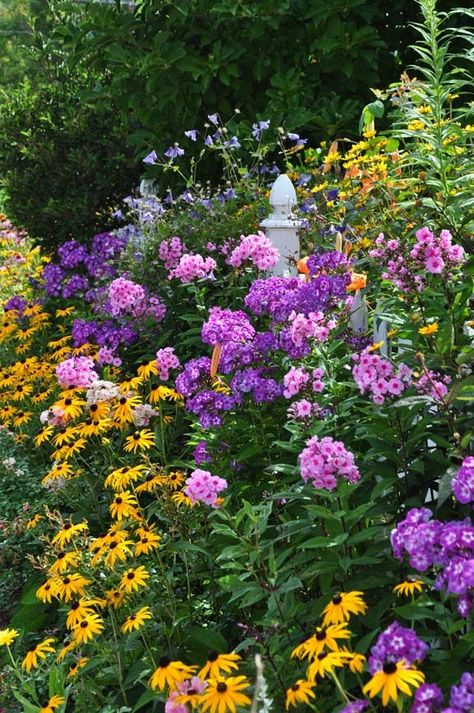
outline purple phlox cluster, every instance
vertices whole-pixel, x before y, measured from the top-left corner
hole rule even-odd
[[[216,267],[216,263],[214,259],[210,257],[204,258],[199,254],[186,253],[182,255],[176,267],[169,272],[168,279],[179,279],[183,284],[187,284],[197,279],[213,279],[213,272]]]
[[[474,529],[469,518],[462,521],[451,521],[444,523],[432,519],[432,512],[428,508],[415,509],[409,511],[405,519],[398,524],[391,534],[391,542],[394,556],[401,560],[407,555],[411,566],[418,571],[425,571],[433,566],[438,572],[434,588],[458,596],[457,609],[461,617],[467,618],[472,610],[474,599]]]
[[[365,350],[362,354],[353,354],[352,358],[355,364],[352,370],[352,374],[361,394],[370,393],[375,404],[380,405],[388,398],[400,396],[412,383],[412,373],[410,368],[402,362],[397,368],[386,359],[374,353]]]
[[[116,276],[116,268],[110,263],[121,254],[129,240],[129,236],[126,231],[118,231],[117,234],[109,233],[101,233],[94,236],[89,250],[83,245],[74,240],[67,241],[58,248],[59,264],[49,263],[43,269],[42,276],[46,291],[49,296],[62,296],[67,299],[73,295],[87,290],[89,286],[86,275],[75,272],[72,276],[70,271],[79,270],[85,271],[93,279]],[[62,282],[68,277],[68,281],[64,286]]]
[[[56,374],[59,384],[63,387],[71,388],[72,387],[90,387],[98,378],[97,373],[94,368],[94,362],[90,357],[84,356],[77,356],[65,360],[56,366]]]
[[[357,482],[360,478],[360,472],[355,464],[354,455],[346,449],[343,443],[328,436],[321,438],[314,436],[306,442],[306,446],[299,456],[301,475],[304,481],[311,481],[314,487],[334,490],[337,485],[337,477],[342,478],[351,483]]]
[[[259,231],[257,234],[253,234],[246,236],[242,235],[240,239],[240,243],[236,246],[226,261],[231,266],[238,268],[248,261],[260,270],[268,270],[273,267],[278,263],[280,256],[279,252],[272,244],[263,232]]]
[[[166,347],[158,350],[156,353],[156,363],[158,370],[158,378],[166,382],[169,378],[169,371],[172,369],[176,369],[180,368],[180,363],[179,358],[175,355],[173,347]]]
[[[449,274],[449,271],[463,263],[465,259],[464,249],[458,245],[453,245],[451,233],[447,230],[442,230],[439,236],[434,235],[427,227],[423,227],[415,233],[416,241],[411,250],[407,250],[404,242],[394,239],[386,239],[382,232],[375,240],[376,247],[369,251],[370,256],[382,262],[384,267],[383,278],[389,280],[404,292],[414,291],[421,292],[425,287],[426,273],[437,274],[442,273]]]
[[[262,316],[266,315],[270,316],[273,322],[279,323],[287,321],[290,315],[294,309],[292,304],[294,295],[299,291],[302,283],[297,277],[287,278],[274,276],[266,279],[258,279],[253,282],[244,301],[247,308],[254,314],[258,316]]]
[[[71,276],[67,282],[62,286],[61,294],[64,299],[68,299],[74,295],[78,293],[85,293],[90,287],[88,279],[82,275],[76,274]]]
[[[4,312],[11,311],[17,311],[21,317],[23,313],[28,304],[26,300],[17,295],[12,297],[5,303],[4,308]]]
[[[176,378],[175,387],[177,391],[186,397],[185,408],[197,416],[202,427],[207,429],[220,426],[222,422],[221,412],[232,410],[239,400],[225,392],[217,392],[211,388],[210,370],[211,360],[207,357],[201,357],[189,361],[185,364],[182,373]]]
[[[271,402],[283,395],[283,386],[274,379],[267,376],[267,370],[263,367],[249,367],[249,368],[237,370],[231,381],[231,388],[236,397],[243,397],[246,395],[251,395],[252,399],[257,403]]]
[[[366,709],[369,704],[368,701],[360,700],[355,700],[346,704],[338,713],[361,713]]]
[[[212,457],[209,453],[207,449],[207,443],[205,440],[201,439],[195,447],[193,451],[193,457],[195,462],[198,466],[212,461]]]
[[[221,345],[221,351],[219,365],[219,372],[224,373],[229,373],[239,365],[247,365],[252,363],[256,357],[256,352],[253,346],[253,341],[256,334],[255,330],[246,314],[240,310],[235,311],[215,307],[210,309],[208,319],[204,324],[201,331],[202,342],[211,346]]]
[[[460,683],[451,687],[450,696],[450,705],[455,709],[464,713],[472,713],[474,710],[474,674],[466,672],[461,676]]]
[[[219,493],[226,489],[228,484],[226,480],[218,476],[214,476],[208,471],[196,469],[186,481],[185,493],[190,499],[194,503],[200,502],[215,508],[219,507],[218,497],[219,499]]]
[[[92,320],[75,319],[73,324],[72,333],[74,347],[79,347],[86,343],[94,343],[101,347],[107,347],[114,351],[122,344],[130,344],[137,339],[137,332],[128,325],[119,325],[111,320],[107,320],[102,323]]]
[[[421,640],[412,629],[401,626],[398,622],[393,622],[387,629],[380,634],[375,645],[371,649],[368,661],[369,669],[372,675],[383,669],[384,664],[389,663],[394,663],[404,660],[408,665],[412,665],[423,660],[426,656],[429,649],[428,644]]]
[[[167,240],[164,240],[160,243],[158,251],[159,257],[163,261],[165,269],[170,270],[177,266],[181,258],[186,251],[186,247],[179,237],[174,236]]]
[[[437,401],[443,401],[448,392],[447,386],[451,383],[451,377],[448,375],[442,376],[437,372],[426,369],[418,378],[415,384],[418,393],[427,395]]]
[[[336,250],[334,251],[322,252],[316,253],[310,256],[307,261],[307,266],[312,277],[313,277],[323,274],[342,274],[344,277],[349,271],[351,266],[351,262],[344,253]]]
[[[82,263],[83,263],[88,255],[88,252],[85,246],[73,239],[64,243],[59,247],[57,252],[58,254],[60,264],[62,268],[70,270],[75,268]]]
[[[469,456],[464,459],[460,468],[451,483],[454,496],[459,503],[464,504],[474,503],[474,456]]]
[[[415,691],[413,704],[410,710],[410,713],[439,713],[444,702],[443,694],[440,688],[436,684],[424,683]]]

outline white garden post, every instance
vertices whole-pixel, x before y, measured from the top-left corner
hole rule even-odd
[[[299,259],[299,243],[298,230],[301,225],[302,221],[296,219],[292,211],[296,204],[296,191],[289,177],[285,174],[281,174],[274,183],[270,193],[269,202],[273,209],[269,217],[260,223],[260,227],[264,229],[267,237],[280,254],[280,259],[278,263],[269,273],[276,276],[288,276],[297,274],[296,264]]]

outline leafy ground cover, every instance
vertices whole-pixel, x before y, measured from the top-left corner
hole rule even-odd
[[[472,607],[474,594],[474,532],[470,516],[474,500],[472,291],[472,109],[461,102],[462,83],[449,73],[449,31],[426,2],[417,80],[407,76],[363,112],[361,141],[310,147],[303,137],[256,120],[247,135],[234,135],[217,114],[169,147],[152,147],[144,160],[151,178],[179,173],[187,187],[181,194],[126,199],[121,229],[96,235],[86,243],[68,239],[47,259],[2,217],[1,251],[4,316],[0,334],[1,499],[2,593],[5,609],[0,638],[3,661],[0,700],[6,710],[36,713],[157,711],[166,713],[305,710],[333,713],[390,710],[418,713],[470,713],[474,706]],[[270,275],[279,256],[258,225],[268,213],[268,188],[282,169],[293,179],[298,197],[302,257],[289,277]],[[201,142],[203,161],[215,160],[224,175],[218,191],[199,182],[199,160],[186,163],[186,142]],[[392,130],[379,136],[373,120],[395,102]]]

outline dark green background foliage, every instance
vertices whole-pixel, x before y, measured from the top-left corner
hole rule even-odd
[[[25,227],[38,242],[50,249],[72,237],[85,242],[95,233],[113,224],[111,214],[138,179],[137,169],[126,147],[127,132],[114,105],[97,104],[84,98],[90,87],[90,81],[75,73],[59,70],[55,77],[35,88],[28,84],[10,94],[9,103],[0,108],[0,152],[3,180],[7,192],[6,209],[16,223]]]
[[[103,92],[116,98],[123,113],[130,113],[137,125],[132,138],[139,154],[151,147],[163,150],[169,142],[181,137],[183,131],[202,124],[209,113],[217,111],[227,120],[237,107],[245,119],[270,118],[277,124],[284,123],[287,129],[303,129],[311,139],[330,138],[349,132],[356,133],[356,121],[365,102],[372,97],[370,87],[380,87],[396,80],[409,59],[408,46],[415,36],[407,23],[419,18],[417,2],[397,0],[389,4],[373,0],[334,0],[330,2],[299,0],[255,0],[251,3],[240,0],[142,0],[135,11],[90,3],[85,16],[68,37],[61,27],[61,35],[75,47],[75,51],[102,70],[111,72],[111,82]],[[448,1],[440,4],[440,10],[453,4]]]

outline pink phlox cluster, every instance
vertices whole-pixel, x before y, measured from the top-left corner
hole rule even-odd
[[[376,354],[372,354],[366,350],[360,354],[353,354],[352,358],[355,364],[352,370],[352,374],[361,394],[370,393],[375,404],[379,405],[383,404],[386,398],[400,396],[412,382],[412,371],[404,362],[397,368],[386,359]]]
[[[328,338],[330,331],[336,327],[336,320],[326,320],[323,312],[310,312],[307,317],[303,314],[294,311],[289,314],[288,320],[290,324],[289,332],[291,340],[295,346],[300,346],[305,343],[309,338],[313,338],[321,342],[325,342]]]
[[[422,263],[427,271],[434,274],[443,272],[445,268],[450,268],[463,262],[465,258],[464,251],[461,246],[452,244],[452,236],[449,230],[441,230],[440,234],[437,238],[426,226],[416,232],[416,236],[417,242],[410,252],[411,257],[419,264]]]
[[[122,364],[122,360],[116,356],[115,352],[111,349],[107,347],[101,347],[97,355],[99,365],[105,365],[110,364],[117,367]]]
[[[401,290],[407,292],[413,290],[420,292],[424,289],[426,273],[437,274],[451,270],[464,262],[465,256],[463,248],[452,243],[452,234],[447,230],[442,230],[439,236],[434,235],[426,226],[416,232],[416,241],[411,250],[407,250],[405,244],[396,239],[386,239],[382,232],[375,240],[376,247],[369,251],[370,256],[381,261],[385,269],[381,276],[392,282]]]
[[[175,236],[161,242],[158,250],[160,259],[163,261],[165,269],[170,270],[174,268],[178,265],[180,259],[186,251],[186,246],[179,237]]]
[[[287,411],[288,418],[298,421],[303,421],[315,418],[320,419],[324,417],[325,411],[319,404],[310,402],[308,399],[303,398],[293,402]]]
[[[76,356],[65,360],[56,366],[56,374],[58,381],[61,386],[69,388],[74,387],[89,387],[99,378],[94,368],[94,362],[91,357],[83,356]]]
[[[324,370],[321,368],[315,368],[312,373],[312,388],[313,392],[317,393],[321,393],[324,389],[324,384],[322,380],[324,375]]]
[[[196,469],[186,481],[186,488],[183,490],[193,503],[201,502],[214,508],[218,508],[218,493],[226,489],[228,484],[226,480],[218,476],[214,476],[208,471]]]
[[[302,480],[311,481],[315,488],[322,488],[332,491],[337,487],[337,477],[342,478],[351,483],[357,482],[360,478],[360,472],[355,464],[354,455],[346,449],[342,441],[336,441],[331,437],[322,437],[314,436],[306,442],[306,447],[299,456]]]
[[[437,372],[429,370],[425,370],[418,379],[415,385],[417,390],[421,394],[425,394],[437,401],[443,401],[448,392],[448,388],[447,388],[451,381],[451,377],[447,375],[442,376]]]
[[[108,295],[111,313],[114,317],[123,314],[132,314],[136,308],[141,309],[145,299],[145,291],[143,287],[123,277],[119,277],[110,284],[108,290]]]
[[[166,308],[165,306],[158,297],[151,295],[147,300],[144,305],[142,315],[154,318],[158,322],[164,319],[166,312]]]
[[[186,253],[181,257],[176,267],[169,272],[168,279],[179,279],[183,284],[187,284],[196,279],[213,279],[213,272],[216,267],[216,261],[210,257],[204,258],[199,254]]]
[[[180,703],[175,700],[181,694],[176,690],[170,692],[169,696],[165,702],[164,713],[189,713],[189,709],[186,704]]]
[[[57,406],[53,406],[49,409],[45,409],[40,415],[40,422],[44,425],[61,426],[65,425],[66,421],[64,414],[64,410]]]
[[[307,372],[304,367],[298,367],[292,366],[284,377],[284,388],[283,395],[288,399],[296,395],[306,386],[310,379],[310,376]]]
[[[173,346],[160,349],[156,353],[156,363],[158,370],[158,375],[161,380],[166,381],[169,379],[169,371],[172,369],[178,369],[180,366],[179,358],[175,355]]]
[[[247,261],[249,261],[260,270],[268,270],[276,265],[280,257],[280,253],[272,244],[263,232],[259,231],[257,234],[253,234],[246,236],[242,235],[240,239],[240,243],[235,247],[226,262],[233,267],[237,268]]]

